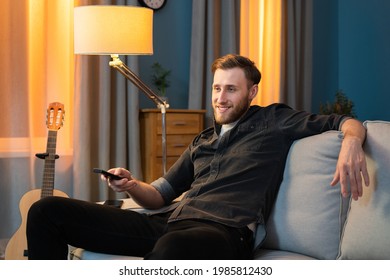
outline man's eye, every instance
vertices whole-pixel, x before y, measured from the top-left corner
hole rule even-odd
[[[228,90],[230,92],[234,92],[235,91],[235,87],[229,87]]]

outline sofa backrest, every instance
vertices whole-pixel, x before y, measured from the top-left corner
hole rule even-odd
[[[288,251],[305,255],[319,259],[336,259],[339,251],[340,238],[350,200],[341,197],[339,185],[334,187],[330,186],[335,170],[342,139],[342,133],[338,131],[329,131],[322,134],[304,138],[294,142],[287,158],[284,176],[274,207],[266,226],[267,235],[263,248]]]
[[[266,226],[267,235],[264,242],[263,248],[270,249],[289,251],[320,259],[390,259],[390,122],[380,121],[367,121],[363,123],[367,129],[367,137],[364,147],[370,179],[370,186],[363,189],[363,197],[356,201],[349,198],[342,198],[340,194],[340,186],[330,187],[330,183],[333,177],[342,140],[342,132],[331,131],[299,140],[294,142],[289,153],[286,165],[283,182],[270,217]]]

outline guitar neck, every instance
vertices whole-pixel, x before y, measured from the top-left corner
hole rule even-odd
[[[56,148],[57,134],[57,130],[49,130],[48,134],[47,143],[47,149],[46,151],[47,155],[45,158],[43,177],[43,183],[41,193],[41,198],[47,197],[49,196],[53,196],[54,185],[55,173]]]

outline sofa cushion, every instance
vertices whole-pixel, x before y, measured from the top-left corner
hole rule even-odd
[[[340,259],[390,259],[390,159],[390,122],[378,121],[367,121],[363,124],[367,127],[367,136],[364,148],[366,156],[370,178],[370,187],[363,189],[363,196],[357,201],[352,201],[342,238],[341,246]]]
[[[290,150],[287,160],[283,180],[273,209],[267,224],[267,236],[264,243],[264,248],[288,251],[319,259],[336,259],[339,251],[339,245],[342,227],[348,207],[348,199],[342,199],[339,185],[331,188],[330,183],[333,178],[342,141],[342,133],[338,131],[330,131],[295,141]]]

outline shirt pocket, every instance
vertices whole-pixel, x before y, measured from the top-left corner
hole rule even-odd
[[[268,130],[266,123],[260,123],[258,124],[251,124],[244,126],[239,127],[236,134],[232,140],[231,145],[232,145],[231,149],[231,153],[236,154],[245,154],[248,152],[261,152],[262,147],[264,138],[267,134]]]

